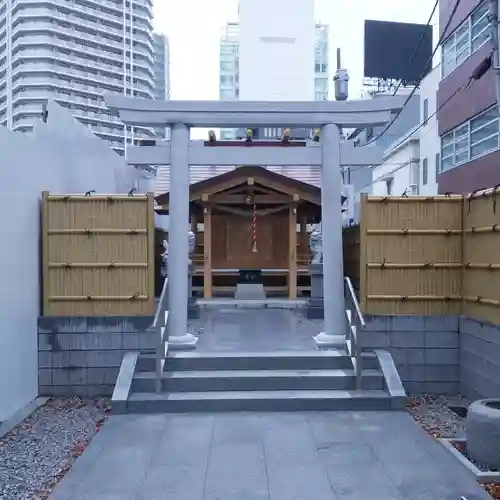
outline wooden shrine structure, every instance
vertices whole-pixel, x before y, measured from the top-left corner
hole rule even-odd
[[[203,290],[203,298],[210,298],[216,295],[233,294],[243,270],[258,270],[268,295],[287,295],[291,300],[310,290],[308,267],[310,259],[307,225],[319,222],[321,215],[321,190],[314,186],[276,173],[262,167],[240,167],[217,176],[190,185],[190,213],[191,227],[196,236],[196,246],[192,259],[194,267],[193,276],[194,291]],[[169,192],[156,197],[159,214],[169,214]]]

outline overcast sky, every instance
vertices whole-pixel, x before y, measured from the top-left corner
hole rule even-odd
[[[222,28],[226,21],[237,21],[237,0],[155,0],[155,29],[169,37],[171,57],[171,98],[176,99],[201,100],[217,100],[219,91],[219,39]],[[330,25],[330,67],[334,68],[335,48],[340,46],[342,50],[343,65],[351,72],[350,96],[355,97],[360,94],[363,75],[363,24],[365,19],[423,23],[427,22],[435,0],[315,0],[316,20]],[[434,43],[438,36],[436,28],[434,34]],[[437,14],[432,24],[437,25]]]

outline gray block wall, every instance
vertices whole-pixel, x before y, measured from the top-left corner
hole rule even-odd
[[[456,394],[459,390],[459,318],[454,316],[398,316],[368,315],[364,318],[367,322],[365,338],[363,345],[368,348],[375,348],[386,349],[391,353],[407,393],[412,394],[422,393],[437,394]]]
[[[487,323],[461,316],[459,320],[460,338],[460,357],[459,361],[460,391],[463,395],[471,399],[479,399],[485,397],[500,398],[500,326]]]
[[[154,353],[157,340],[153,331],[149,330],[153,320],[152,316],[145,317],[40,317],[38,321],[38,352],[39,396],[84,396],[89,397],[108,396],[112,394],[124,352],[137,350]]]

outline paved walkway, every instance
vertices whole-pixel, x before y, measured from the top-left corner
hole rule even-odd
[[[192,323],[190,331],[200,337],[197,347],[198,352],[222,351],[271,352],[282,350],[287,351],[308,351],[316,349],[312,337],[321,331],[321,322],[310,321],[304,318],[299,310],[269,309],[251,309],[228,307],[210,308],[202,310],[200,319]]]
[[[490,499],[455,459],[430,437],[405,412],[330,412],[326,413],[250,414],[246,413],[185,415],[121,416],[112,417],[48,500],[357,500],[459,500],[462,495],[475,500]]]

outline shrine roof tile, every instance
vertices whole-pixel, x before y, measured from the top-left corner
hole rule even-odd
[[[319,167],[311,166],[306,166],[300,167],[270,166],[265,168],[273,172],[316,187],[320,187],[321,183],[321,172]],[[237,167],[223,166],[190,166],[190,184],[195,184],[201,181],[218,176],[233,170]],[[170,191],[170,166],[159,166],[157,172],[155,190],[155,197]]]

